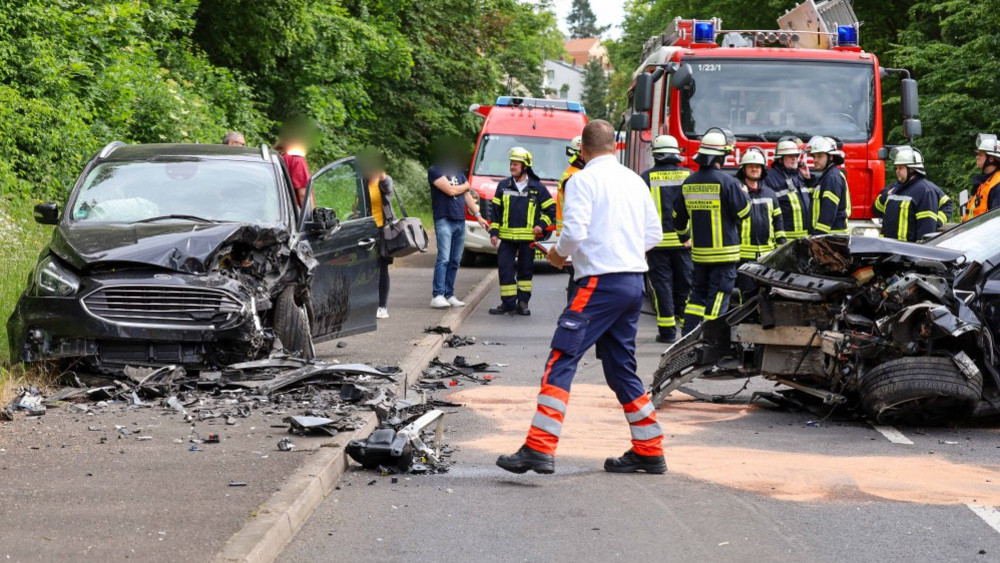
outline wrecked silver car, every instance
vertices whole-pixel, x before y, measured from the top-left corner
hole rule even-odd
[[[992,212],[955,228],[921,245],[880,238],[825,235],[791,241],[757,262],[743,265],[739,272],[760,284],[756,294],[715,320],[706,322],[674,344],[663,354],[650,391],[657,407],[671,391],[696,378],[742,378],[760,375],[789,388],[768,398],[809,408],[826,406],[854,411],[880,424],[939,424],[973,416],[1000,414],[1000,374],[997,369],[996,337],[1000,318],[1000,212]]]
[[[117,374],[126,366],[182,365],[190,370],[210,369],[265,355],[280,345],[289,353],[312,358],[314,342],[374,329],[377,300],[377,228],[370,212],[370,201],[350,157],[321,168],[311,179],[306,209],[299,209],[281,156],[266,149],[189,144],[128,145],[118,142],[106,146],[89,162],[71,192],[64,209],[51,202],[36,205],[35,220],[56,226],[7,324],[12,357],[27,362],[58,360],[64,368]]]

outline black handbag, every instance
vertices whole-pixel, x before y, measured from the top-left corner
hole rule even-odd
[[[429,238],[419,218],[408,216],[396,190],[392,190],[402,215],[402,219],[395,219],[394,214],[383,212],[384,221],[380,251],[383,258],[400,258],[416,252],[426,252],[429,244]],[[388,207],[391,211],[391,200],[382,207]]]

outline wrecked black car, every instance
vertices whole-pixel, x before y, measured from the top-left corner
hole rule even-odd
[[[132,145],[116,142],[104,147],[84,168],[63,209],[51,202],[35,206],[36,222],[56,225],[50,243],[45,247],[7,324],[12,358],[27,362],[56,360],[65,368],[102,373],[118,373],[126,366],[182,365],[190,370],[209,369],[266,355],[279,346],[301,357],[312,357],[314,342],[374,329],[378,279],[377,228],[370,212],[371,204],[351,158],[339,160],[319,170],[311,179],[304,211],[296,204],[290,179],[280,155],[267,149],[190,144]]]
[[[670,392],[696,378],[744,378],[758,375],[791,388],[769,398],[807,408],[835,406],[884,424],[942,424],[970,417],[1000,414],[1000,374],[997,369],[996,337],[1000,321],[1000,210],[961,225],[921,245],[874,237],[824,235],[791,241],[757,262],[743,265],[739,272],[760,284],[757,293],[715,320],[706,322],[664,352],[650,391],[657,407]]]

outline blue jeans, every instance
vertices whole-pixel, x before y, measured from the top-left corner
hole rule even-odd
[[[434,297],[441,295],[447,298],[454,296],[454,286],[461,257],[463,252],[465,232],[465,220],[435,219],[434,224],[437,247],[437,258],[434,269],[433,284],[432,292]]]

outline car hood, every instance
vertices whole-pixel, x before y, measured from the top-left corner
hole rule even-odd
[[[949,270],[965,262],[965,256],[961,252],[944,248],[899,241],[894,239],[876,237],[837,235],[822,235],[799,239],[789,242],[760,260],[767,267],[787,272],[825,276],[842,276],[849,275],[858,268],[877,264],[896,263],[902,266],[941,272]]]
[[[60,224],[54,231],[49,250],[79,270],[86,270],[100,264],[115,263],[127,263],[154,266],[184,273],[203,274],[212,269],[220,251],[228,251],[236,244],[241,243],[257,249],[288,245],[289,234],[283,229],[238,223],[208,224],[172,223],[168,224],[133,224],[129,225],[107,224]]]

